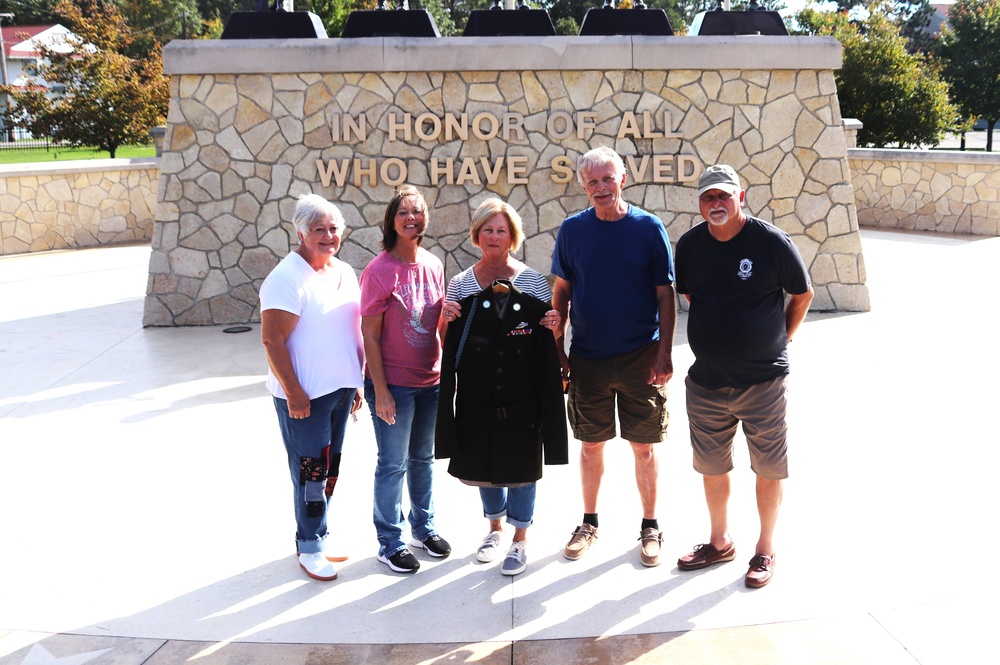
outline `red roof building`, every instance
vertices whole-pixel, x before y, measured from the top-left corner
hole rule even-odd
[[[54,24],[49,25],[9,26],[1,26],[4,54],[7,65],[7,83],[20,87],[25,86],[25,67],[33,64],[39,58],[38,43],[54,45],[66,42],[66,36],[71,34],[69,30],[62,25]]]

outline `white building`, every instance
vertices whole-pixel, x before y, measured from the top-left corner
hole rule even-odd
[[[62,25],[52,25],[14,26],[2,26],[2,39],[7,68],[6,82],[12,86],[23,87],[27,84],[25,70],[36,63],[39,56],[39,43],[57,48],[66,44],[66,37],[72,33]]]

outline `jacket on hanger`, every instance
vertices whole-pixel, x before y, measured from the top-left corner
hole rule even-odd
[[[496,280],[495,285],[460,301],[462,316],[449,326],[444,343],[435,447],[435,458],[450,458],[449,473],[457,478],[477,484],[507,485],[533,482],[541,478],[543,464],[568,464],[568,435],[559,359],[553,334],[539,324],[550,305],[520,291],[506,280]]]

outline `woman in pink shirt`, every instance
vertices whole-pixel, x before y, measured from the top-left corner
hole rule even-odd
[[[435,532],[432,493],[434,456],[433,451],[441,357],[441,313],[445,290],[443,265],[438,258],[420,246],[428,223],[428,210],[422,195],[415,187],[402,186],[388,204],[383,221],[382,251],[361,273],[362,334],[366,356],[365,397],[372,414],[379,457],[375,473],[373,517],[379,543],[378,558],[396,573],[415,573],[420,565],[401,535],[408,520],[411,534],[409,547],[425,550],[431,557],[444,558],[452,552],[449,544]],[[402,513],[402,489],[405,475],[411,504],[407,517]]]

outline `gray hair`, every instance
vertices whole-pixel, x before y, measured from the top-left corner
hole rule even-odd
[[[304,194],[298,198],[294,212],[292,222],[297,234],[306,236],[311,225],[320,220],[329,219],[335,223],[338,227],[342,228],[346,225],[343,216],[337,206],[317,194]]]
[[[588,171],[596,167],[604,166],[611,164],[615,166],[616,174],[620,175],[625,173],[626,169],[623,161],[619,154],[607,146],[600,146],[585,153],[579,158],[577,168],[577,176],[580,184],[584,185],[583,171]]]

